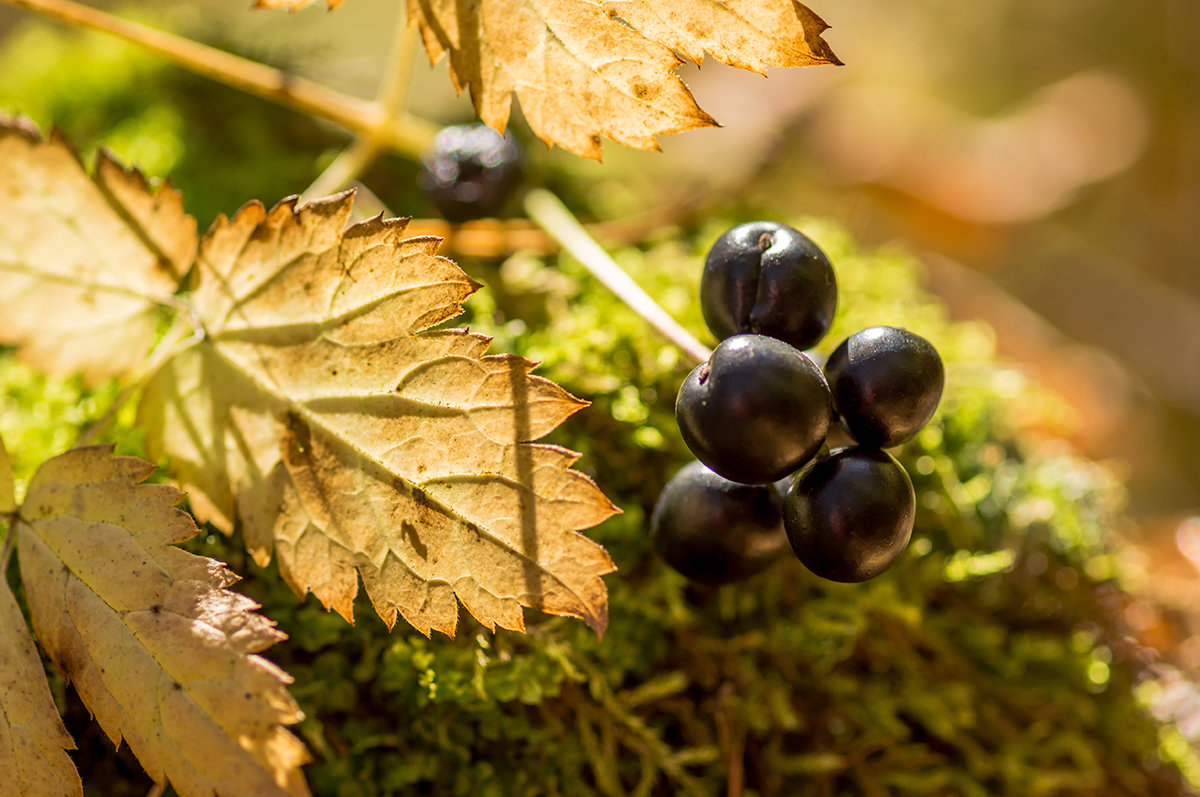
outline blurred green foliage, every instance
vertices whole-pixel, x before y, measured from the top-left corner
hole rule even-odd
[[[860,327],[882,323],[906,326],[936,342],[948,364],[948,388],[936,420],[900,453],[919,494],[918,528],[908,551],[890,572],[864,585],[821,582],[790,559],[746,583],[714,590],[690,584],[654,558],[645,523],[662,484],[689,458],[672,418],[675,392],[687,369],[679,355],[567,257],[461,263],[487,286],[472,298],[462,323],[496,338],[493,348],[541,361],[540,373],[593,403],[550,437],[583,454],[578,466],[596,479],[624,513],[588,533],[607,546],[620,570],[608,578],[611,623],[602,641],[577,621],[529,614],[529,634],[489,633],[464,614],[457,639],[425,638],[402,624],[389,634],[364,600],[354,627],[290,591],[273,567],[257,569],[237,540],[207,532],[189,543],[191,550],[229,562],[245,589],[291,638],[267,653],[297,679],[293,689],[308,718],[297,728],[314,755],[307,773],[316,794],[625,795],[741,793],[747,795],[942,795],[1173,794],[1196,788],[1198,764],[1178,732],[1151,719],[1136,687],[1148,676],[1119,618],[1125,598],[1105,533],[1121,524],[1122,489],[1101,468],[1031,438],[1030,426],[1053,415],[1055,405],[1013,371],[993,362],[991,332],[983,326],[949,323],[937,302],[920,289],[920,265],[901,251],[863,252],[830,221],[790,220],[811,234],[834,260],[841,288],[840,314],[823,350]],[[169,171],[201,223],[254,197],[277,198],[305,187],[331,135],[305,120],[214,87],[196,93],[198,83],[116,44],[29,28],[0,55],[0,106],[58,124],[83,146],[100,139],[157,175]],[[86,391],[77,380],[47,381],[6,355],[0,362],[0,428],[24,480],[40,460],[64,449],[112,403],[118,385]],[[695,295],[704,250],[728,225],[771,214],[770,208],[728,207],[696,228],[660,230],[654,239],[614,255],[677,319],[704,335]],[[55,682],[90,794],[144,794],[148,783],[126,755],[116,755],[73,696]],[[139,451],[139,436],[124,411],[108,434],[126,452]]]
[[[231,215],[248,200],[257,199],[270,206],[282,198],[302,191],[346,140],[345,135],[313,119],[173,67],[136,46],[103,34],[69,31],[34,21],[19,25],[6,39],[0,53],[0,112],[30,116],[44,131],[56,126],[89,163],[100,146],[110,150],[122,163],[135,165],[151,178],[169,178],[185,194],[187,207],[203,230],[220,214]],[[124,17],[137,18],[145,16],[145,9],[120,12]]]

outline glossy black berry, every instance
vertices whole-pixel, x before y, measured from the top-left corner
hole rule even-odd
[[[700,282],[701,310],[710,330],[719,340],[741,333],[761,334],[777,338],[799,349],[810,348],[823,337],[832,323],[837,301],[837,288],[832,266],[826,255],[807,237],[793,228],[780,223],[760,221],[734,227],[719,238],[708,253]]]
[[[832,410],[828,387],[820,369],[802,352],[774,338],[757,335],[737,335],[720,342],[707,362],[696,367],[685,379],[677,396],[676,417],[684,440],[698,459],[726,478],[748,484],[769,484],[798,469],[820,449],[831,422]]]
[[[888,326],[876,326],[859,331],[843,341],[831,355],[825,365],[825,371],[833,397],[834,408],[848,432],[859,444],[880,447],[894,446],[908,441],[927,423],[937,408],[944,387],[944,367],[936,349],[925,339],[907,330]]]
[[[650,532],[656,551],[666,563],[689,579],[716,584],[738,581],[759,573],[776,560],[788,548],[781,518],[782,498],[771,486],[739,484],[723,478],[695,460],[675,474],[661,493],[651,516]]]
[[[856,446],[836,450],[828,457],[817,461],[798,475],[788,492],[784,512],[785,529],[796,556],[814,574],[833,581],[850,583],[868,580],[887,570],[907,546],[913,528],[915,509],[915,493],[906,471],[892,456],[879,449]]]
[[[421,168],[417,178],[419,187],[447,221],[458,222],[498,215],[521,179],[521,152],[512,134],[503,136],[484,124],[471,124],[444,128],[437,134],[431,147],[421,159]]]

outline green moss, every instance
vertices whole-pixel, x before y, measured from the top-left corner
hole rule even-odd
[[[366,739],[394,738],[381,748],[325,759],[310,769],[318,790],[344,788],[348,777],[367,793],[394,793],[376,770],[393,754],[406,762],[394,778],[428,793],[581,794],[719,793],[726,788],[736,754],[747,793],[976,794],[1149,793],[1184,789],[1180,771],[1156,754],[1187,758],[1185,747],[1165,746],[1133,688],[1141,673],[1121,655],[1123,632],[1105,604],[1119,589],[1104,537],[1120,520],[1120,486],[1092,463],[1033,446],[1019,434],[1019,419],[1041,404],[1036,388],[991,360],[991,332],[977,325],[949,324],[937,302],[920,290],[918,264],[900,252],[862,253],[831,224],[801,221],[834,258],[843,290],[842,309],[826,347],[868,323],[904,324],[935,341],[950,364],[947,398],[932,426],[900,453],[918,488],[921,508],[915,543],[891,573],[864,585],[821,583],[792,560],[743,585],[712,590],[691,586],[656,560],[647,542],[645,518],[664,480],[687,459],[672,418],[674,392],[687,369],[676,353],[568,259],[544,262],[518,256],[502,264],[464,264],[489,287],[471,300],[470,326],[498,337],[494,348],[538,359],[542,373],[595,403],[555,432],[555,441],[585,452],[579,465],[594,475],[625,512],[591,532],[610,549],[621,570],[609,578],[612,624],[601,642],[577,622],[532,616],[529,635],[487,634],[466,618],[459,640],[426,640],[402,628],[381,640],[368,624],[330,647],[352,663],[362,654],[378,659],[378,673],[360,682],[355,729]],[[674,231],[646,249],[617,251],[616,258],[698,334],[703,333],[693,298],[704,248],[736,215],[695,230]],[[273,614],[286,626],[305,626],[311,607]],[[314,718],[325,714],[326,691],[313,688],[305,703]]]
[[[1037,389],[991,359],[989,331],[948,322],[937,303],[920,290],[917,263],[897,252],[861,253],[830,224],[800,221],[832,254],[843,289],[843,307],[826,347],[856,327],[877,322],[905,324],[936,341],[948,360],[947,398],[931,426],[900,452],[920,495],[918,528],[910,549],[892,571],[864,585],[822,583],[791,560],[742,585],[711,590],[689,584],[655,559],[646,536],[646,516],[662,484],[688,457],[671,417],[674,393],[687,365],[575,264],[518,257],[500,265],[464,264],[491,284],[470,301],[470,326],[497,336],[496,346],[542,361],[540,372],[594,403],[554,433],[554,440],[586,453],[581,462],[625,512],[590,533],[608,547],[621,570],[609,577],[611,626],[602,641],[576,621],[531,615],[529,634],[489,633],[464,615],[458,639],[426,638],[401,625],[389,634],[364,602],[355,627],[292,594],[272,568],[260,572],[233,541],[209,533],[189,546],[249,575],[243,587],[292,638],[270,652],[297,680],[293,691],[309,716],[300,728],[316,759],[307,771],[318,794],[531,794],[718,793],[726,787],[736,755],[747,794],[975,794],[1152,793],[1182,789],[1196,765],[1189,748],[1148,715],[1135,685],[1144,674],[1127,658],[1123,630],[1107,606],[1120,589],[1105,538],[1120,519],[1121,489],[1100,467],[1023,439],[1017,419],[1040,404]],[[109,385],[90,395],[74,383],[44,382],[5,359],[6,439],[11,435],[22,467],[60,447],[115,394]],[[616,257],[700,333],[693,294],[703,251],[734,215],[696,231],[677,231],[643,251],[623,250]],[[119,434],[136,445],[134,430],[118,424]]]

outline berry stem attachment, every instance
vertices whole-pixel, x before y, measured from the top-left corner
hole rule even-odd
[[[168,32],[154,29],[69,0],[0,0],[5,3],[34,12],[66,24],[105,32],[139,45],[186,69],[301,112],[325,119],[354,133],[381,140],[390,149],[413,158],[419,157],[436,133],[437,127],[426,120],[405,114],[393,120],[380,116],[378,103],[347,95],[312,81]]]
[[[687,355],[694,365],[706,361],[712,352],[676,321],[627,274],[591,236],[569,210],[555,195],[544,189],[534,189],[525,196],[525,208],[530,218],[574,257],[594,276],[659,332]]]

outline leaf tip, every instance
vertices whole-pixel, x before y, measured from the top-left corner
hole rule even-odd
[[[824,32],[830,29],[830,25],[810,9],[803,5],[797,4],[797,14],[800,18],[805,30],[805,40],[817,63],[823,63],[836,66],[844,65],[823,37]]]
[[[0,135],[12,135],[21,137],[34,144],[41,143],[42,139],[42,133],[38,126],[30,117],[20,114],[13,117],[0,114]],[[51,132],[51,140],[57,133],[57,129]],[[63,137],[59,136],[60,142]]]
[[[598,641],[602,640],[606,632],[608,623],[608,614],[607,601],[605,601],[599,610],[588,617],[584,618],[586,623],[596,635]]]
[[[280,205],[287,203],[297,213],[313,208],[330,207],[339,208],[343,205],[348,206],[352,205],[357,193],[357,187],[352,187],[336,193],[303,201],[299,195],[290,196],[280,201]],[[382,217],[382,212],[378,215]]]

